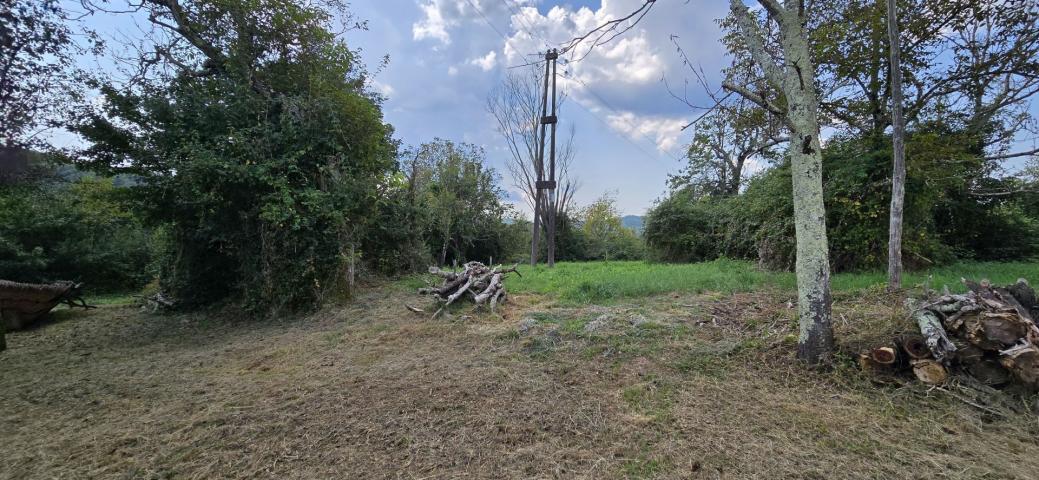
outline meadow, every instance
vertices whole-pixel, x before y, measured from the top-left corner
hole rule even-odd
[[[671,292],[694,293],[714,292],[725,293],[747,292],[765,289],[792,290],[796,289],[796,280],[792,272],[767,272],[756,267],[752,262],[725,259],[693,264],[666,264],[641,261],[585,262],[561,262],[551,269],[541,264],[533,268],[521,266],[522,277],[509,278],[509,290],[518,293],[533,293],[558,296],[560,300],[577,304],[635,298]],[[962,262],[926,270],[907,272],[903,282],[907,289],[920,289],[925,285],[940,290],[944,285],[954,292],[965,291],[960,278],[988,279],[997,284],[1011,283],[1022,277],[1033,282],[1039,280],[1039,262]],[[886,282],[886,272],[869,272],[839,273],[832,277],[832,285],[835,292],[882,289]]]

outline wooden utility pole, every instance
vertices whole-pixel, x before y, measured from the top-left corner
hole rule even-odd
[[[542,116],[538,138],[539,147],[535,161],[535,168],[536,172],[534,218],[532,228],[532,233],[530,265],[534,266],[537,264],[539,252],[539,240],[543,218],[542,214],[545,206],[543,197],[544,169],[544,159],[546,126],[544,119],[547,113],[548,83],[549,79],[550,67],[547,60],[543,85],[541,117]]]
[[[531,266],[537,265],[539,251],[539,238],[543,229],[546,235],[547,263],[550,268],[555,264],[556,207],[556,126],[557,122],[556,109],[556,61],[559,53],[554,49],[546,52],[545,56],[546,64],[543,88],[538,147],[535,163],[536,173],[534,219],[532,230],[531,257],[530,262]],[[545,150],[547,126],[551,125],[551,136],[548,180],[545,180]],[[551,116],[548,111],[549,95],[549,80],[551,76]]]
[[[553,49],[546,54],[546,63],[551,60],[552,80],[551,115],[543,119],[542,123],[547,123],[551,125],[549,179],[546,187],[548,191],[548,225],[546,230],[547,242],[547,263],[549,267],[554,267],[555,261],[557,204],[556,193],[556,142],[557,116],[556,105],[557,101],[556,86],[557,51]]]
[[[888,291],[895,291],[901,289],[902,265],[902,241],[906,171],[905,160],[902,79],[900,65],[900,47],[896,0],[887,0],[887,23],[889,40],[892,111],[893,172],[892,177],[892,193],[889,224]]]

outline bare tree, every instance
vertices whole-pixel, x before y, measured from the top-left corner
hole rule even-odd
[[[505,140],[510,153],[505,166],[513,179],[513,186],[523,192],[526,201],[531,210],[535,208],[537,172],[538,136],[541,118],[541,90],[542,74],[538,64],[529,68],[512,72],[507,75],[502,84],[492,91],[487,100],[487,110],[495,118],[497,130]],[[556,155],[557,179],[557,194],[553,205],[546,205],[560,215],[568,214],[573,205],[573,197],[579,185],[576,176],[570,171],[575,152],[574,143],[575,129],[572,123],[558,148]],[[557,111],[566,102],[566,95],[559,95],[556,101]]]
[[[889,40],[890,56],[892,116],[893,134],[892,133],[893,153],[892,195],[891,201],[889,224],[888,276],[888,289],[893,291],[901,288],[902,266],[902,234],[906,172],[904,138],[903,100],[899,32],[896,0],[887,0],[887,24]]]

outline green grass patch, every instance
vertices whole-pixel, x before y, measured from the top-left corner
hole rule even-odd
[[[772,288],[783,290],[794,290],[797,283],[793,273],[760,271],[752,262],[721,259],[715,261],[691,264],[664,264],[639,261],[585,262],[560,262],[552,270],[542,265],[522,269],[523,277],[510,277],[508,284],[510,291],[552,295],[569,304],[604,303],[671,292],[686,293],[718,292],[730,293]],[[936,290],[947,284],[953,291],[965,291],[960,282],[961,277],[976,279],[987,278],[996,283],[1011,283],[1018,278],[1025,278],[1039,283],[1039,262],[965,262],[926,270],[907,272],[903,281],[906,288],[914,288],[927,283]],[[886,273],[878,272],[841,273],[833,276],[833,289],[839,293],[881,288],[886,283]]]

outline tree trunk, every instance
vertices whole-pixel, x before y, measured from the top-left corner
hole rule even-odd
[[[834,346],[832,329],[829,262],[822,183],[822,160],[818,116],[819,101],[815,83],[815,70],[811,61],[807,35],[804,29],[804,2],[788,0],[784,6],[776,0],[758,0],[779,27],[783,66],[779,66],[765,47],[765,37],[757,19],[740,0],[730,0],[730,7],[753,60],[762,69],[768,82],[786,96],[785,120],[791,132],[788,154],[791,161],[796,244],[796,269],[800,331],[798,357],[810,364],[824,363],[830,359]],[[770,104],[764,96],[759,97],[748,91],[736,92],[764,107]]]
[[[900,50],[898,21],[896,0],[887,0],[887,21],[890,56],[890,73],[892,98],[893,154],[892,193],[889,224],[888,290],[893,291],[901,289],[902,265],[902,238],[906,169],[905,163],[902,77],[900,67]]]
[[[449,240],[445,240],[443,243],[439,259],[438,265],[441,267],[445,266],[446,262],[446,256],[449,244]]]
[[[355,282],[356,252],[355,243],[351,242],[349,249],[349,256],[350,256],[348,265],[347,278],[348,288],[351,295],[353,295],[355,286]]]

